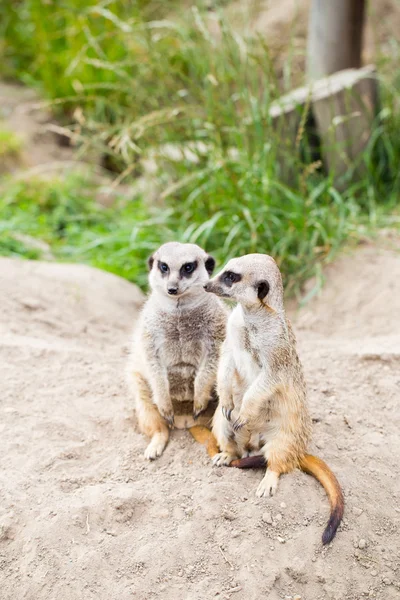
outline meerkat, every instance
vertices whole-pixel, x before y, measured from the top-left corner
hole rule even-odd
[[[215,395],[216,378],[220,347],[225,337],[228,309],[217,297],[206,293],[204,287],[214,269],[215,260],[197,245],[173,242],[162,245],[148,260],[150,294],[143,308],[134,332],[128,368],[128,382],[134,394],[136,411],[140,431],[151,438],[144,455],[151,461],[163,453],[169,438],[169,429],[175,425],[179,427],[190,427],[207,408],[211,398]],[[174,422],[174,405],[188,404],[194,417],[181,419],[179,424]]]
[[[231,465],[245,467],[267,465],[266,472],[256,491],[258,497],[272,495],[276,492],[280,475],[291,471],[297,467],[314,476],[324,486],[331,503],[331,517],[323,535],[323,544],[328,543],[334,536],[342,518],[344,507],[343,495],[334,475],[323,461],[306,453],[311,434],[312,423],[307,404],[307,396],[302,367],[296,349],[296,340],[290,323],[285,314],[281,272],[272,257],[261,254],[251,254],[229,261],[225,268],[205,285],[205,291],[238,302],[228,320],[226,338],[222,347],[217,379],[218,406],[214,416],[212,430],[220,450],[213,458],[214,465]],[[261,450],[262,456],[246,458],[253,450]]]

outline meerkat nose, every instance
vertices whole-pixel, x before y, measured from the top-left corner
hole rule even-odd
[[[203,287],[207,292],[209,288],[208,289],[208,283],[204,285]]]
[[[168,293],[168,294],[172,295],[176,295],[178,291],[178,288],[176,287],[171,287],[167,289]]]

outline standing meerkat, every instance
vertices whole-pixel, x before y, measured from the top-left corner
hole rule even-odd
[[[215,260],[197,245],[173,242],[162,245],[149,259],[149,281],[151,292],[143,308],[134,333],[128,369],[128,382],[135,395],[136,410],[140,431],[151,438],[144,455],[148,459],[153,460],[162,454],[169,439],[169,427],[174,426],[174,404],[190,403],[193,419],[183,418],[183,427],[190,426],[197,417],[206,410],[215,388],[220,347],[225,337],[228,311],[224,304],[215,296],[205,293],[204,288],[215,265]]]
[[[298,467],[318,479],[327,492],[331,505],[331,516],[323,535],[323,544],[328,543],[334,536],[343,516],[344,502],[340,487],[334,475],[323,461],[305,453],[311,436],[312,423],[308,409],[306,389],[302,367],[296,349],[296,340],[290,323],[285,314],[281,274],[274,260],[269,256],[261,254],[251,254],[230,260],[222,271],[205,285],[205,290],[221,297],[234,300],[238,303],[229,317],[226,339],[222,347],[217,384],[219,404],[214,416],[212,430],[221,451],[214,456],[213,461],[215,465],[256,466],[267,463],[267,470],[255,493],[260,497],[272,495],[276,492],[279,476]],[[242,459],[252,450],[260,449],[263,455]]]

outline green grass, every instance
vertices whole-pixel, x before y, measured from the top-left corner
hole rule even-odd
[[[18,157],[21,151],[22,147],[22,141],[19,136],[18,136],[9,130],[0,123],[0,161],[4,161],[9,158],[14,158]]]
[[[65,0],[56,4],[33,0],[5,3],[0,28],[0,73],[37,87],[63,122],[80,136],[82,154],[90,147],[114,160],[128,183],[133,180],[136,161],[151,157],[157,168],[152,178],[163,192],[151,209],[145,197],[120,198],[114,207],[105,210],[94,201],[97,191],[90,181],[71,176],[63,180],[17,182],[4,179],[0,193],[0,251],[22,256],[34,252],[12,236],[15,231],[38,237],[50,244],[56,259],[88,262],[145,285],[145,259],[158,244],[171,239],[196,242],[215,254],[221,264],[229,257],[250,252],[266,252],[275,256],[284,273],[289,292],[298,290],[305,279],[319,271],[321,263],[331,259],[345,243],[355,241],[384,222],[394,209],[400,193],[400,110],[398,104],[400,69],[393,63],[382,63],[381,109],[375,123],[369,146],[359,160],[364,175],[357,175],[353,164],[336,187],[331,176],[316,168],[306,135],[300,136],[298,142],[270,122],[269,107],[283,91],[283,83],[275,78],[274,59],[265,41],[257,36],[242,38],[229,28],[218,10],[215,14],[221,31],[218,40],[208,33],[207,14],[199,1],[197,9],[179,10],[180,3]],[[190,146],[193,157],[174,160],[165,156],[165,144],[179,150]]]
[[[146,287],[146,262],[149,255],[159,244],[173,239],[198,243],[214,254],[220,267],[228,257],[250,252],[268,252],[276,257],[283,270],[289,293],[297,290],[308,277],[319,272],[319,262],[331,259],[345,242],[356,242],[372,231],[373,227],[387,223],[387,210],[372,204],[363,208],[350,196],[343,197],[323,180],[310,196],[306,210],[302,196],[279,184],[272,186],[269,204],[258,202],[252,211],[251,196],[245,204],[228,203],[225,197],[215,199],[217,210],[205,205],[194,220],[192,197],[183,206],[166,209],[151,209],[139,198],[118,197],[112,208],[104,208],[94,200],[97,190],[86,177],[71,174],[63,179],[30,179],[26,181],[4,180],[0,188],[0,254],[35,259],[42,258],[41,250],[25,242],[25,236],[31,236],[48,244],[55,259],[60,261],[81,262],[110,271]],[[245,186],[258,179],[255,173],[247,173],[243,182]],[[210,209],[214,216],[207,218]]]
[[[103,207],[95,201],[96,188],[86,177],[71,174],[67,177],[50,179],[31,178],[27,181],[4,180],[0,188],[0,253],[9,256],[31,258],[41,258],[42,253],[23,241],[25,236],[31,236],[48,244],[55,258],[60,261],[83,262],[109,271],[136,282],[144,287],[146,283],[145,263],[161,236],[168,240],[169,234],[159,215],[152,215],[139,199],[129,200],[118,198],[112,209]]]

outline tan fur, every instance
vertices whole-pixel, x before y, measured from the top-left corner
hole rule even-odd
[[[145,457],[151,460],[161,455],[168,441],[170,426],[191,427],[200,414],[206,411],[215,393],[216,376],[220,347],[225,335],[227,309],[218,298],[205,293],[204,286],[208,281],[214,262],[198,245],[171,242],[160,247],[150,259],[150,272],[149,279],[151,291],[135,329],[128,369],[128,382],[134,394],[139,427],[151,440],[145,452]],[[187,274],[181,269],[189,263],[197,265],[192,273]],[[185,413],[180,407],[189,405],[191,414]],[[169,269],[164,273],[161,268],[164,263]],[[173,296],[168,292],[174,290]]]

